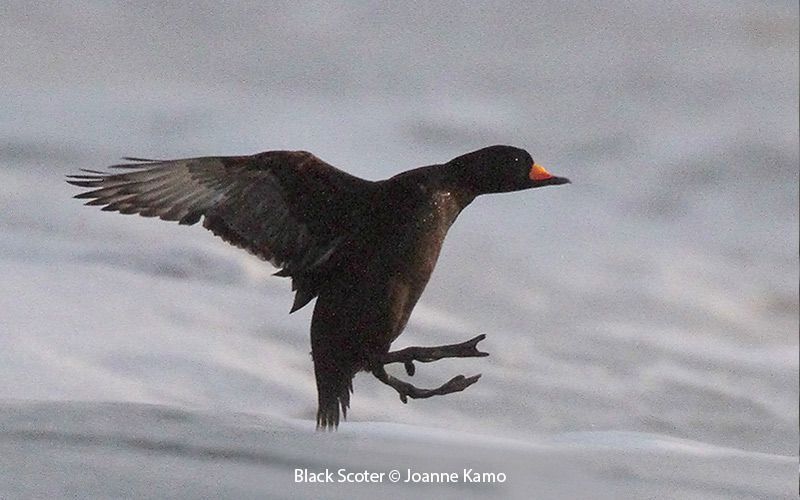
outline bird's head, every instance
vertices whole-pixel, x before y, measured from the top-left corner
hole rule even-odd
[[[478,194],[509,192],[552,185],[556,185],[570,183],[569,179],[552,175],[543,167],[535,163],[530,154],[525,150],[509,146],[498,145],[487,147],[458,157],[448,162],[456,168],[458,181]]]

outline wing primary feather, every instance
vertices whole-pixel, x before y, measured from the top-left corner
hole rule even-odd
[[[135,157],[126,156],[121,158],[123,160],[133,162],[145,162],[149,163],[158,162],[163,162],[166,160],[160,160]]]

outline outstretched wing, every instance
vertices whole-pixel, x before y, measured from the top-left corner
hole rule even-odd
[[[68,183],[92,189],[75,197],[90,200],[85,204],[102,206],[102,210],[159,218],[190,225],[203,220],[203,226],[226,241],[267,260],[280,269],[279,275],[293,277],[293,288],[299,290],[292,311],[303,306],[315,296],[317,284],[310,282],[308,276],[334,254],[339,245],[357,232],[357,219],[373,183],[350,175],[331,166],[310,153],[301,151],[270,151],[250,156],[232,157],[207,157],[167,161],[130,159],[135,163],[116,165],[110,168],[131,170],[124,173],[103,172],[84,170],[84,174],[68,176]]]

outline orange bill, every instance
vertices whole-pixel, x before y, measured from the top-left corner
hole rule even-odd
[[[536,181],[540,181],[549,179],[554,176],[548,172],[545,168],[538,164],[534,163],[531,167],[529,174],[529,179]]]

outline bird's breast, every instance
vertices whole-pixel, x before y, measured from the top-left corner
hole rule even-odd
[[[447,233],[452,224],[460,211],[450,199],[450,193],[437,193],[415,210],[409,221],[405,225],[404,245],[399,254],[398,271],[411,280],[422,280],[422,284],[426,283],[436,264]]]

